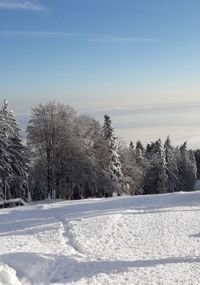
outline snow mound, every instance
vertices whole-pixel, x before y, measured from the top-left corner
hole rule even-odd
[[[26,205],[25,200],[24,202],[21,198],[18,198],[14,199],[4,200],[0,201],[0,208],[6,208],[18,206],[22,206]]]
[[[21,281],[20,283],[17,277],[16,276],[16,271],[8,266],[9,265],[1,264],[0,265],[0,285],[22,285]]]

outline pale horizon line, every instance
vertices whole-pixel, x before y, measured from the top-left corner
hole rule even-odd
[[[105,107],[93,108],[85,108],[88,110],[92,112],[93,113],[112,112],[120,113],[127,112],[138,112],[136,113],[143,112],[152,112],[159,111],[159,109],[162,113],[164,110],[172,112],[174,111],[178,111],[190,109],[196,109],[198,110],[200,106],[200,101],[197,101],[193,100],[195,101],[175,102],[155,103],[143,104],[127,105],[110,107],[112,106]]]

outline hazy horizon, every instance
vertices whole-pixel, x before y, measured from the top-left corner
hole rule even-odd
[[[110,115],[117,136],[123,139],[127,144],[131,141],[135,142],[140,139],[144,145],[145,145],[160,138],[163,142],[169,134],[172,141],[173,145],[180,146],[183,142],[187,141],[189,148],[195,149],[199,149],[200,131],[198,131],[198,123],[200,120],[200,115],[199,110],[200,106],[200,102],[190,102],[192,103],[179,104],[169,105],[171,104],[148,105],[129,106],[129,108],[101,108],[97,109],[93,108],[89,108],[75,109],[78,115],[87,114],[97,119],[101,123],[103,123],[103,118],[105,114]],[[31,115],[31,110],[26,113],[15,113],[23,133],[25,136],[25,130]],[[186,112],[184,118],[182,118],[182,112]],[[10,107],[12,110],[14,106],[9,102]],[[193,117],[189,116],[192,111]],[[49,101],[43,101],[44,104]],[[182,123],[186,123],[183,127]],[[174,116],[177,119],[174,121]],[[59,103],[63,103],[60,100]]]

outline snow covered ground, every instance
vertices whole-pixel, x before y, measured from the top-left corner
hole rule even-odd
[[[7,285],[78,284],[82,285],[137,284],[167,284],[171,285],[176,284],[200,284],[200,191],[190,193],[180,193],[131,197],[119,197],[107,199],[95,199],[80,201],[75,201],[48,203],[38,203],[16,208],[0,210],[0,284]]]

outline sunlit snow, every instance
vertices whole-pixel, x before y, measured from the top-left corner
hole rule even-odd
[[[35,203],[26,206],[0,210],[0,285],[15,285],[74,284],[97,284],[102,285],[117,284],[189,284],[200,284],[200,191],[195,192],[131,197],[119,197],[103,199],[96,199],[77,201]]]

